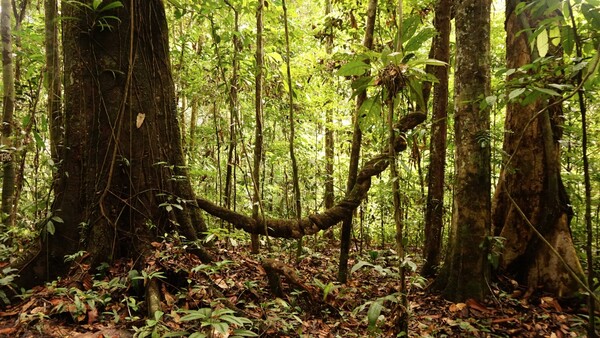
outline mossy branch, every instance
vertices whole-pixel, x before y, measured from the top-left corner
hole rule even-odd
[[[249,233],[265,235],[267,230],[269,236],[283,238],[298,238],[316,233],[320,230],[325,230],[335,225],[350,215],[360,204],[367,194],[371,186],[371,178],[381,173],[389,166],[391,157],[388,149],[366,162],[358,174],[356,183],[351,191],[337,204],[321,213],[316,213],[300,219],[253,218],[217,205],[207,200],[201,198],[197,198],[198,206],[208,213],[230,223],[235,227]],[[414,128],[426,119],[426,115],[422,113],[411,113],[404,117],[395,125],[398,135],[394,142],[395,152],[401,152],[407,148],[405,132]]]

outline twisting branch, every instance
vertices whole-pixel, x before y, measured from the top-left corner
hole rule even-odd
[[[382,173],[389,165],[391,160],[390,149],[387,149],[367,162],[358,174],[356,182],[352,190],[337,204],[321,213],[313,214],[301,219],[279,219],[259,217],[255,218],[238,213],[201,198],[197,199],[198,206],[205,211],[214,216],[229,222],[235,227],[252,234],[260,234],[265,235],[267,230],[269,236],[283,238],[300,238],[305,235],[310,235],[329,228],[337,224],[353,212],[367,195],[371,185],[371,177]],[[394,126],[398,133],[394,142],[394,152],[401,152],[407,148],[405,133],[425,121],[427,115],[420,113],[411,113],[404,117]]]

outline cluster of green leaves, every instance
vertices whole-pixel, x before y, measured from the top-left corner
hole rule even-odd
[[[399,291],[398,293],[390,294],[373,300],[369,300],[359,306],[354,310],[354,314],[362,312],[368,307],[366,319],[368,323],[368,327],[371,332],[377,332],[377,323],[381,320],[383,315],[382,312],[390,312],[390,304],[399,304],[402,295]],[[406,268],[409,273],[413,273],[410,280],[410,286],[415,288],[422,289],[425,287],[427,280],[415,273],[417,268],[416,264],[408,255],[400,262],[400,266]],[[356,263],[351,270],[351,274],[362,268],[367,267],[372,269],[384,276],[392,276],[399,279],[399,274],[398,269],[382,266],[384,265],[370,263],[362,260]],[[404,309],[404,311],[410,311],[410,309]]]

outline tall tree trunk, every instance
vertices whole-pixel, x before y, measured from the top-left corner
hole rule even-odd
[[[1,208],[2,216],[2,223],[5,228],[14,225],[15,215],[13,208],[15,191],[15,171],[14,167],[15,159],[14,147],[12,137],[13,123],[14,125],[13,116],[15,108],[15,84],[13,58],[12,51],[11,22],[12,6],[10,0],[2,0],[0,4],[1,6],[0,31],[2,42],[2,82],[4,94],[3,97],[3,108],[2,144],[4,148],[0,158],[3,165],[3,178]]]
[[[63,42],[65,73],[65,116],[66,128],[62,166],[52,209],[53,214],[46,224],[41,251],[21,271],[21,285],[26,287],[53,278],[69,270],[63,258],[80,250],[86,251],[87,262],[92,266],[121,257],[138,257],[146,253],[158,236],[170,231],[178,231],[191,240],[197,239],[199,233],[207,229],[200,216],[185,166],[175,103],[174,87],[169,59],[168,34],[164,9],[161,0],[132,0],[124,2],[124,7],[109,10],[104,14],[120,18],[110,22],[112,29],[104,29],[98,26],[94,16],[83,7],[65,2],[61,14],[78,20],[63,20]]]
[[[188,155],[189,153],[190,155],[195,148],[195,141],[197,130],[197,124],[199,107],[199,103],[197,98],[193,98],[190,103],[190,107],[191,111],[189,125],[189,140],[186,147],[184,146],[187,150]]]
[[[447,130],[448,90],[448,79],[449,65],[445,66],[432,66],[432,72],[439,82],[434,85],[432,121],[430,143],[430,164],[428,170],[428,190],[425,220],[424,264],[421,271],[424,276],[431,276],[435,274],[440,261],[444,208],[444,183],[446,148]],[[433,58],[448,63],[450,54],[449,43],[451,24],[451,0],[437,0],[435,7],[435,14],[434,25],[438,33],[434,38],[432,47],[433,51]]]
[[[562,295],[572,295],[578,290],[578,286],[569,269],[583,276],[583,272],[573,245],[569,225],[572,214],[569,200],[560,176],[560,156],[559,143],[561,132],[562,107],[551,100],[540,98],[529,104],[523,105],[518,102],[509,102],[507,106],[503,151],[510,156],[503,165],[494,198],[493,223],[495,233],[506,239],[499,268],[514,275],[520,283],[527,284],[531,289],[541,287],[546,291]],[[519,14],[514,11],[520,1],[511,0],[506,2],[507,56],[507,68],[518,68],[532,62],[534,58],[526,35],[521,32],[534,26],[546,17],[535,16],[527,11]],[[534,232],[529,223],[531,223],[561,255],[570,267],[564,266],[558,257],[552,253]],[[508,78],[510,82],[520,76],[518,72]]]
[[[260,177],[260,172],[262,160],[263,136],[263,102],[262,104],[263,95],[262,91],[263,87],[263,66],[264,60],[263,37],[263,20],[264,0],[258,0],[256,16],[256,23],[257,27],[256,40],[257,45],[256,48],[255,91],[255,129],[254,152],[254,158],[252,174],[253,195],[252,202],[252,215],[256,220],[260,215],[261,210]],[[257,234],[251,234],[251,251],[255,254],[259,252],[259,238]]]
[[[290,61],[291,55],[290,51],[289,34],[287,15],[287,8],[285,0],[282,0],[285,37],[286,51],[286,66],[288,90],[289,119],[290,123],[290,132],[289,149],[292,168],[293,191],[295,204],[294,207],[296,219],[301,220],[302,216],[301,201],[301,193],[300,189],[298,167],[295,152],[295,128],[294,105],[294,92],[293,92]],[[299,238],[297,245],[297,259],[300,258],[302,251],[302,238]]]
[[[237,135],[238,108],[239,104],[238,99],[238,82],[239,60],[239,54],[241,47],[241,43],[238,38],[239,28],[239,13],[233,5],[227,0],[224,2],[231,8],[234,13],[234,29],[235,33],[232,38],[233,49],[232,64],[232,73],[229,88],[229,104],[230,108],[229,123],[229,136],[227,162],[225,182],[224,204],[226,208],[232,209],[232,200],[234,195],[235,185],[236,156],[237,142]]]
[[[479,101],[488,96],[490,88],[490,2],[486,0],[466,0],[456,4],[456,40],[457,47],[455,85],[455,181],[454,204],[448,256],[436,283],[447,299],[463,301],[468,298],[483,299],[488,290],[489,272],[486,243],[490,228],[491,193],[490,188],[490,153],[489,132],[490,118],[489,109],[483,109]]]
[[[325,180],[324,203],[326,209],[333,207],[334,203],[334,153],[335,149],[334,144],[333,117],[333,109],[331,108],[326,109],[325,134]],[[331,24],[327,33],[326,42],[326,51],[328,55],[332,54],[334,30]],[[326,16],[330,14],[332,10],[332,5],[331,0],[326,0],[325,7],[325,14]],[[328,232],[332,238],[334,232]]]
[[[221,140],[222,132],[221,128],[220,117],[218,113],[220,110],[218,104],[218,100],[214,100],[212,103],[211,111],[212,109],[216,145],[216,149],[215,154],[216,154],[216,158],[217,178],[215,184],[215,194],[218,198],[219,204],[222,205],[223,198],[222,179],[221,156]]]
[[[367,98],[366,93],[364,91],[357,96],[355,112],[353,118],[353,138],[351,148],[349,170],[347,184],[347,193],[351,192],[357,180],[358,167],[362,138],[362,132],[360,128],[360,123],[358,113],[359,109]],[[348,270],[348,263],[353,215],[351,214],[343,220],[341,232],[340,249],[340,258],[338,272],[338,281],[344,284],[347,280]],[[375,24],[375,20],[377,12],[377,0],[369,0],[367,11],[367,22],[365,30],[365,36],[362,44],[368,49],[373,49],[373,37]]]
[[[51,157],[55,166],[60,165],[63,139],[64,139],[64,120],[61,108],[62,95],[61,90],[61,83],[59,59],[60,59],[58,35],[58,5],[57,0],[45,0],[45,33],[46,65],[46,71],[45,75],[47,96],[47,112],[50,129],[50,141]]]
[[[583,71],[579,70],[574,78],[578,87],[577,96],[581,115],[582,155],[584,182],[585,210],[584,215],[586,227],[586,243],[587,277],[587,283],[588,287],[594,285],[595,274],[593,266],[594,258],[592,211],[592,198],[591,194],[592,192],[589,163],[588,148],[588,129],[587,118],[588,118],[586,101],[585,97],[586,93],[582,86],[584,82],[583,77]],[[593,294],[589,292],[588,299],[588,337],[593,338],[598,336],[596,329],[595,310],[597,305]],[[581,38],[578,31],[571,2],[568,0],[566,2],[569,9],[569,17],[572,27],[575,44],[576,56],[581,60],[583,56],[583,50]]]
[[[12,139],[13,149],[13,172],[14,177],[13,200],[10,218],[10,224],[15,224],[17,212],[18,208],[24,180],[25,162],[27,154],[27,148],[24,143],[28,138],[32,130],[38,103],[39,103],[39,91],[42,87],[38,86],[36,94],[33,94],[35,98],[28,108],[31,118],[29,123],[21,131],[16,121],[12,120],[16,130],[11,133],[22,137],[16,137]],[[21,36],[22,23],[26,16],[29,0],[24,0],[20,2],[18,7],[16,1],[12,0],[12,4],[15,21],[14,30],[15,34],[14,43],[14,47],[17,51],[22,49]],[[22,56],[17,53],[14,57],[14,87],[18,87],[21,81],[21,72]],[[18,101],[15,97],[14,107],[14,111],[25,111],[24,103],[20,106]]]
[[[408,301],[406,295],[406,273],[404,265],[405,254],[404,239],[404,232],[403,207],[401,199],[400,186],[400,175],[397,168],[397,158],[395,148],[395,144],[394,113],[398,96],[395,92],[386,102],[389,106],[387,119],[388,135],[388,146],[390,155],[390,176],[392,188],[393,214],[394,222],[396,230],[395,238],[399,264],[398,268],[399,272],[398,290],[400,294],[400,301],[397,305],[395,324],[397,334],[401,333],[408,334]],[[403,43],[402,37],[403,31],[403,0],[398,0],[396,12],[397,24],[398,25],[395,52],[402,53]],[[391,64],[387,67],[397,67],[395,64]]]

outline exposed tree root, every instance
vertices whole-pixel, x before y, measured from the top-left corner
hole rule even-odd
[[[196,199],[199,207],[210,214],[231,223],[235,227],[250,233],[266,235],[268,230],[268,236],[284,238],[298,238],[316,233],[320,230],[325,230],[337,224],[352,213],[366,196],[371,185],[371,177],[382,173],[389,165],[391,157],[388,150],[386,150],[365,163],[358,175],[354,188],[337,204],[321,213],[313,214],[299,220],[295,219],[264,219],[260,217],[256,219],[219,206],[207,200],[200,198]],[[403,151],[407,147],[404,133],[420,124],[426,119],[426,115],[421,113],[411,113],[401,119],[399,123],[395,125],[398,135],[394,141],[395,152]]]
[[[161,294],[158,279],[153,278],[148,281],[146,288],[146,299],[148,311],[148,319],[154,319],[155,313],[161,310]]]
[[[289,283],[298,288],[306,291],[310,298],[313,302],[317,300],[316,294],[317,292],[303,283],[292,268],[279,261],[272,259],[265,259],[262,263],[263,268],[265,269],[271,290],[275,296],[282,297],[284,294],[279,275],[285,276]]]

